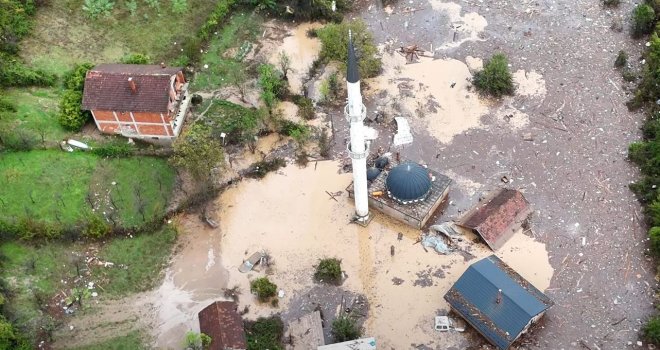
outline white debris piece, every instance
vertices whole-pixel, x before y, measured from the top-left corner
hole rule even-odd
[[[393,142],[394,146],[398,146],[413,143],[413,137],[410,131],[410,127],[407,120],[402,117],[394,117],[397,124],[397,134],[395,134]]]

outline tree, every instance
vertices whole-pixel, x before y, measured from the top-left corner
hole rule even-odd
[[[491,59],[485,62],[483,70],[475,73],[473,79],[474,86],[482,93],[496,97],[500,97],[504,95],[513,95],[515,88],[513,84],[513,78],[509,70],[508,61],[505,55],[500,53],[497,53],[491,57]]]
[[[79,131],[89,119],[91,114],[87,111],[82,111],[82,92],[73,90],[66,90],[62,95],[60,102],[59,122],[65,129],[73,131]]]
[[[279,61],[278,61],[283,77],[284,80],[288,80],[287,76],[289,71],[292,71],[291,64],[291,60],[289,56],[283,51],[281,51],[279,55]]]
[[[342,315],[334,320],[332,324],[332,328],[331,332],[333,336],[335,342],[340,342],[353,340],[358,339],[361,335],[361,331],[356,322],[355,319],[347,315]]]
[[[124,64],[149,64],[151,60],[151,58],[147,55],[139,53],[131,53],[133,54],[128,54],[122,57],[120,61]]]
[[[211,337],[203,333],[197,333],[192,331],[186,332],[184,343],[186,350],[203,350],[208,349],[212,340]]]
[[[228,78],[231,85],[235,87],[238,91],[242,102],[246,102],[245,97],[247,93],[248,86],[247,85],[247,77],[243,69],[233,69],[228,71]]]
[[[271,112],[276,103],[278,98],[280,98],[286,94],[286,85],[281,72],[277,71],[274,66],[267,64],[263,64],[258,67],[259,75],[259,83],[262,88],[262,98],[270,113]]]
[[[223,162],[224,156],[221,143],[213,137],[210,128],[203,124],[199,123],[195,123],[176,140],[173,145],[174,153],[170,159],[172,165],[188,170],[195,179],[200,180],[208,179],[212,169]]]
[[[361,78],[369,78],[374,77],[379,74],[382,68],[382,62],[379,56],[378,50],[374,43],[374,39],[363,21],[357,20],[358,21],[344,22],[337,24],[329,24],[324,27],[317,30],[318,36],[322,44],[321,52],[318,56],[325,61],[338,61],[343,65],[347,62],[348,52],[348,31],[351,29],[354,46],[359,58],[359,71]]]

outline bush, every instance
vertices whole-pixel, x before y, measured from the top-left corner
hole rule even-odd
[[[283,350],[284,348],[281,342],[283,334],[284,328],[282,320],[276,316],[266,318],[260,317],[255,321],[246,321],[245,326],[247,345],[247,350],[261,350],[265,349],[276,350]]]
[[[240,144],[254,141],[254,137],[262,122],[262,115],[259,110],[248,108],[223,100],[214,100],[208,110],[204,122],[211,127],[214,137],[219,138],[222,132],[226,134],[226,138],[225,142],[232,144]]]
[[[215,9],[213,11],[209,16],[206,21],[201,27],[199,31],[197,36],[200,40],[205,41],[209,39],[212,33],[224,19],[227,15],[233,6],[236,2],[236,0],[219,0],[216,5]]]
[[[660,227],[656,226],[655,226],[650,229],[648,233],[650,241],[651,247],[651,251],[656,255],[660,255]]]
[[[94,147],[91,152],[101,157],[106,158],[124,158],[132,156],[134,153],[134,147],[127,143],[123,142],[118,142],[112,144],[100,146],[101,147]]]
[[[176,14],[180,14],[185,13],[188,9],[188,5],[187,0],[171,0],[172,2],[172,12]]]
[[[84,0],[82,9],[87,15],[89,18],[96,19],[101,16],[106,17],[110,16],[114,7],[114,1],[108,0]]]
[[[513,84],[513,78],[509,70],[507,57],[503,54],[499,53],[492,56],[491,59],[485,62],[483,70],[475,73],[472,81],[475,87],[482,93],[496,97],[500,97],[504,95],[513,95],[515,88]]]
[[[298,107],[298,116],[305,120],[311,120],[316,117],[314,109],[313,101],[309,98],[299,95],[293,96],[293,101]]]
[[[624,67],[627,63],[628,56],[626,52],[624,50],[620,50],[615,60],[614,65],[615,67],[619,68]]]
[[[268,161],[260,161],[255,163],[251,165],[246,174],[247,177],[260,179],[263,178],[270,172],[276,171],[281,168],[286,166],[286,163],[284,159],[279,157],[273,159]]]
[[[642,330],[645,339],[649,342],[656,345],[660,344],[660,316],[653,316],[644,326]]]
[[[338,61],[345,67],[348,55],[348,34],[349,28],[352,32],[353,41],[355,48],[360,52],[359,63],[359,73],[362,78],[369,78],[377,76],[382,71],[382,62],[378,55],[378,51],[374,43],[374,39],[363,21],[357,20],[350,22],[343,22],[339,24],[329,24],[324,27],[317,30],[318,37],[321,41],[322,45],[321,51],[319,57],[325,61]]]
[[[361,335],[361,331],[356,322],[352,317],[348,316],[340,316],[333,321],[331,333],[333,337],[335,342],[339,342],[348,341],[352,340],[359,339]]]
[[[306,125],[297,123],[289,120],[283,119],[280,123],[279,133],[283,135],[292,137],[294,140],[300,144],[303,144],[309,139],[310,133],[309,127]]]
[[[283,78],[283,74],[276,69],[273,65],[267,64],[263,64],[258,67],[259,75],[259,84],[262,88],[262,92],[261,96],[270,112],[278,100],[279,99],[287,95],[287,87],[286,82]]]
[[[105,222],[105,220],[98,216],[94,214],[89,214],[88,216],[86,225],[83,231],[83,235],[88,238],[96,239],[101,238],[105,236],[111,232],[111,228],[109,224]]]
[[[256,295],[259,301],[264,302],[268,301],[272,297],[276,295],[277,291],[277,285],[273,283],[266,277],[262,277],[257,279],[250,282],[250,289],[252,293]]]
[[[131,53],[133,54],[128,54],[122,57],[120,61],[121,63],[126,64],[148,64],[151,62],[151,58],[147,55],[138,53]]]
[[[15,58],[4,53],[0,52],[0,80],[0,87],[16,87],[39,86],[51,86],[55,84],[56,80],[56,76],[45,72],[41,70],[36,70],[29,68]]]
[[[60,110],[58,120],[61,126],[70,131],[80,131],[84,125],[90,118],[91,114],[87,111],[82,111],[82,93],[74,90],[65,90],[61,98],[59,108]]]
[[[634,9],[632,15],[631,33],[633,37],[638,38],[646,34],[650,34],[653,29],[655,18],[655,12],[652,7],[646,4],[638,4]]]
[[[186,350],[203,350],[208,349],[212,340],[211,337],[203,333],[197,333],[192,331],[188,331],[185,336],[184,343]]]
[[[213,169],[224,161],[224,153],[221,145],[217,138],[213,137],[211,129],[207,126],[200,123],[195,123],[180,136],[175,141],[173,145],[174,153],[169,160],[172,165],[183,168],[189,171],[194,178],[198,180],[204,180],[208,179]]]
[[[318,144],[319,150],[319,155],[324,158],[328,158],[330,156],[331,146],[328,133],[326,129],[324,128],[321,132],[319,136]]]
[[[318,281],[323,282],[336,284],[340,284],[342,279],[341,260],[334,258],[324,258],[326,259],[321,259],[318,265],[314,274],[314,278]]]
[[[74,66],[74,68],[63,75],[63,85],[65,89],[67,89],[82,92],[84,88],[84,84],[86,76],[88,71],[94,67],[94,64],[90,63],[82,63]]]

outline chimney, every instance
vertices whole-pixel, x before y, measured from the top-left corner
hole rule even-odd
[[[499,304],[501,303],[502,299],[502,290],[500,289],[498,289],[498,293],[496,299],[496,303]]]
[[[166,64],[163,62],[160,63],[161,68],[164,68],[162,69],[166,68]]]
[[[133,94],[137,93],[137,87],[135,82],[132,77],[129,77],[128,79],[128,83],[131,90]]]

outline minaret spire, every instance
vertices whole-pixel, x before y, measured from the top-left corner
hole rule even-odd
[[[352,35],[351,31],[349,30],[347,69],[347,89],[348,99],[345,114],[346,118],[350,123],[350,144],[348,148],[349,155],[352,160],[354,193],[356,216],[356,222],[365,225],[369,222],[370,218],[368,204],[368,192],[366,172],[366,160],[368,153],[368,148],[365,141],[363,121],[366,116],[366,109],[363,104],[361,95],[358,63],[353,44]]]

